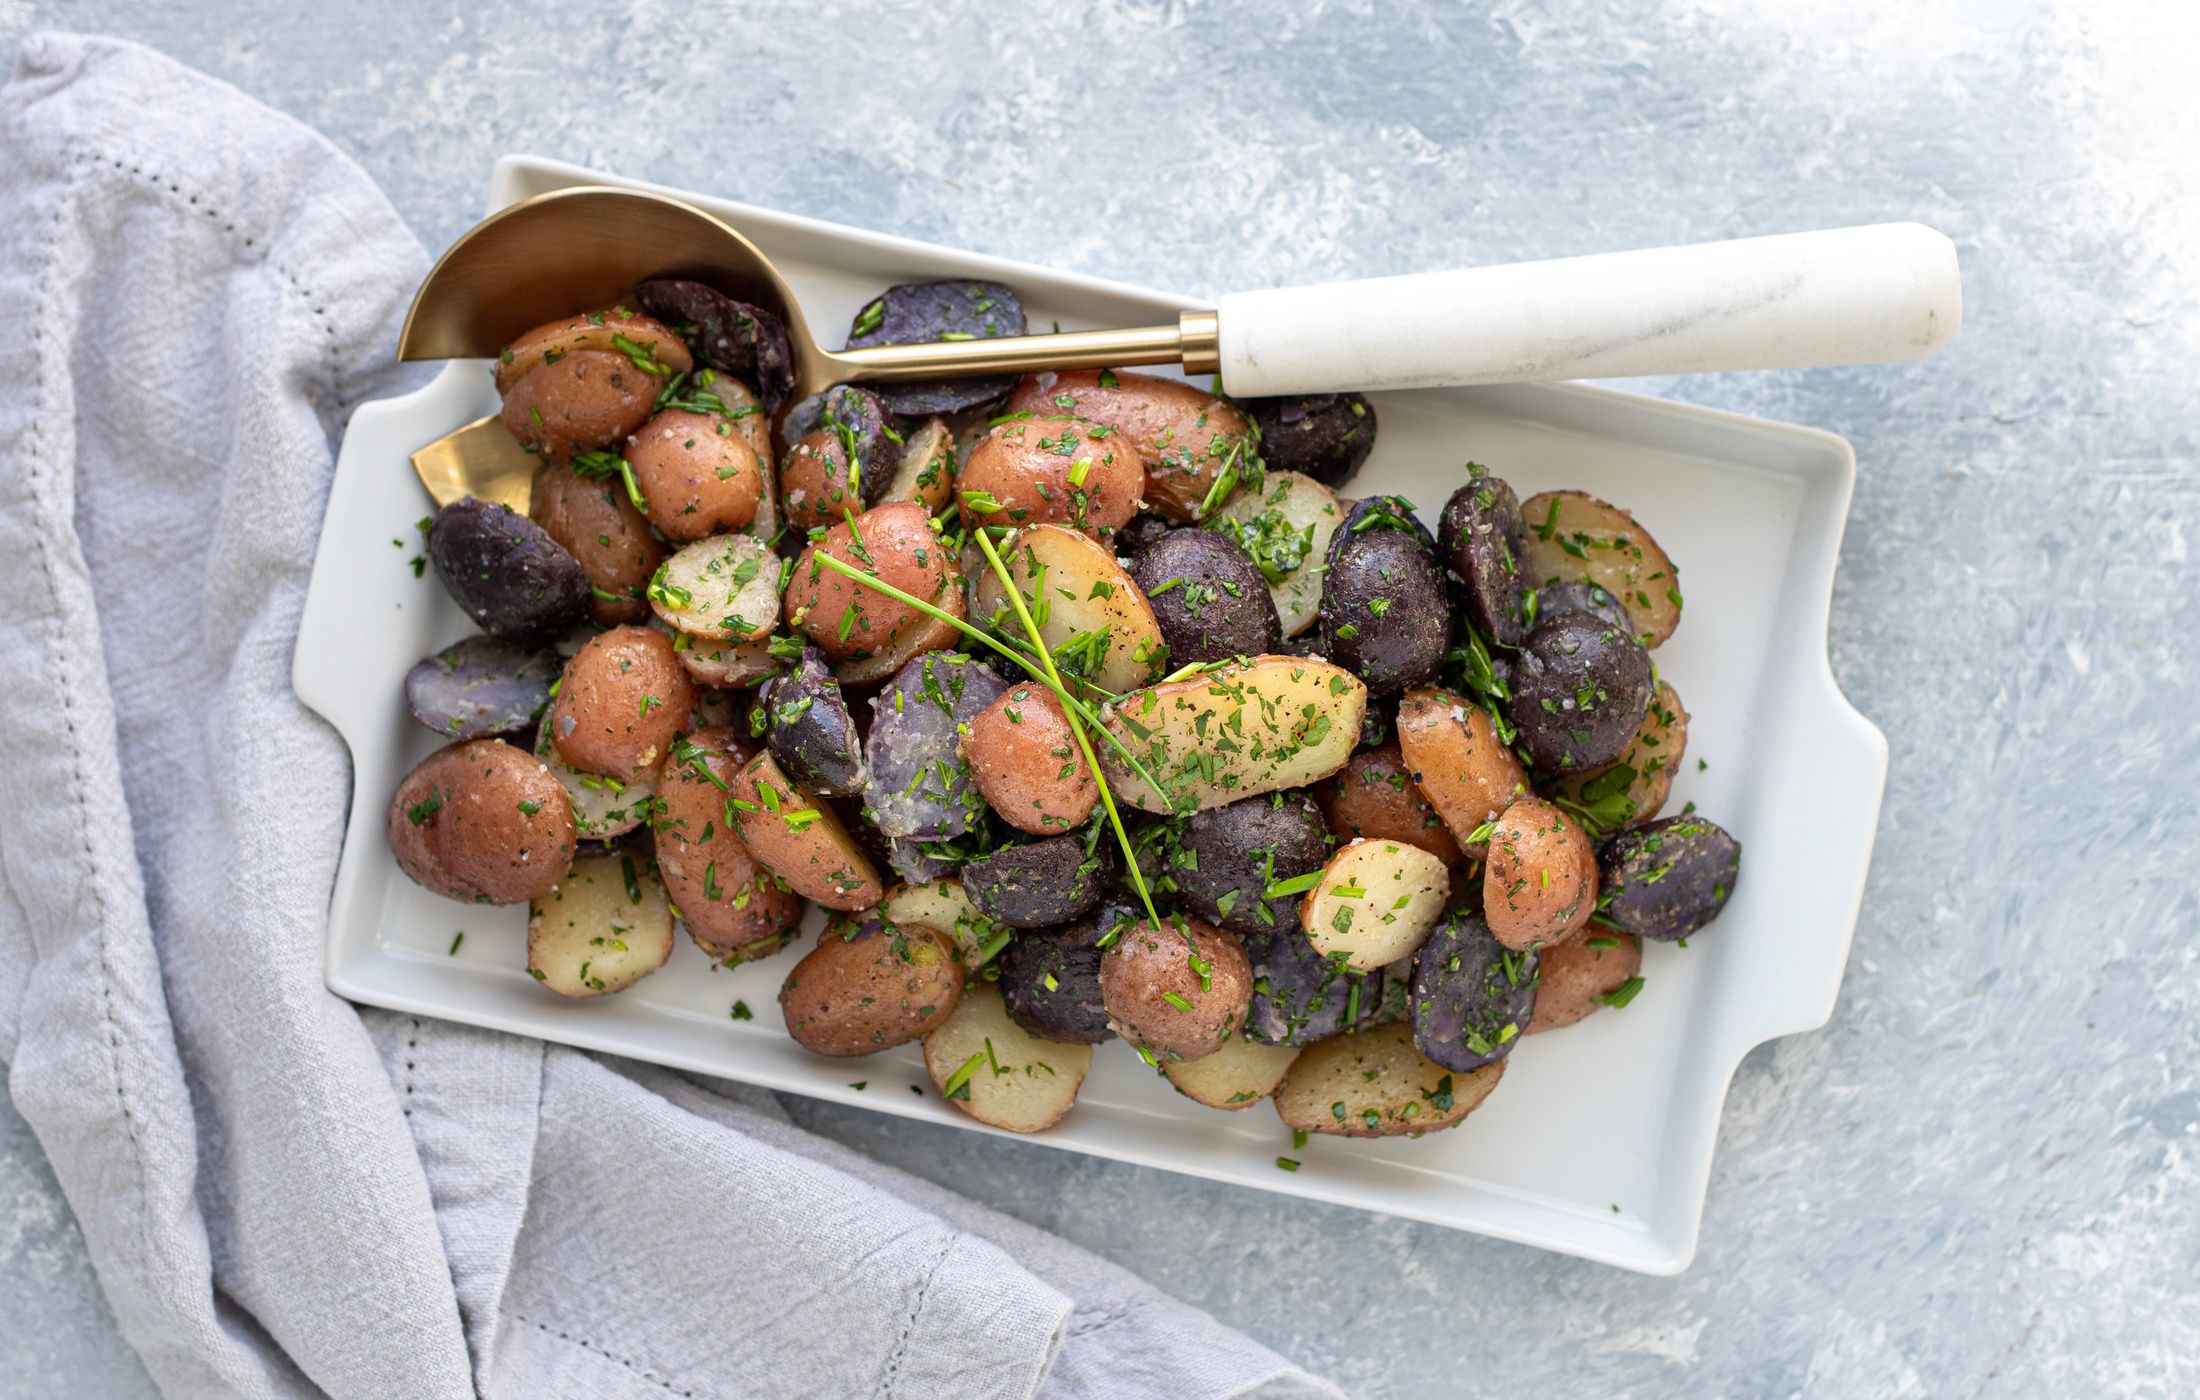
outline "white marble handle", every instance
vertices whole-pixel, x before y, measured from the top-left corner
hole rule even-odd
[[[1234,395],[1266,395],[1852,364],[1922,358],[1953,340],[1961,322],[1961,288],[1955,248],[1946,236],[1915,222],[1890,224],[1229,295],[1218,306],[1222,384]]]

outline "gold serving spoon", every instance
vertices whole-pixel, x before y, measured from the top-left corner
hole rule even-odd
[[[1236,294],[1167,325],[838,350],[821,347],[775,266],[737,230],[688,203],[643,191],[580,185],[541,194],[498,211],[468,231],[441,257],[416,294],[399,340],[399,360],[493,357],[518,334],[546,321],[619,302],[650,277],[687,277],[781,316],[789,339],[796,399],[841,383],[1161,364],[1220,375],[1225,392],[1249,396],[1866,363],[1922,358],[1954,339],[1962,314],[1955,247],[1926,226],[1900,223]],[[469,495],[526,509],[536,462],[492,416],[472,423],[412,454],[415,469],[439,506]]]

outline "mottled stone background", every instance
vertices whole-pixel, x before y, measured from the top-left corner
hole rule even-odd
[[[305,5],[295,0],[0,2],[0,45],[47,25],[113,32],[147,41],[317,126],[368,169],[431,247],[474,220],[494,154],[537,151],[809,214],[1195,293],[1912,216],[1950,232],[1965,259],[1969,324],[1954,350],[1922,366],[1659,381],[1649,391],[1834,429],[1853,440],[1862,471],[1831,620],[1835,671],[1893,745],[1885,814],[1847,985],[1828,1030],[1758,1050],[1735,1078],[1694,1269],[1657,1281],[1486,1240],[836,1108],[797,1104],[804,1122],[1074,1237],[1363,1394],[2189,1396],[2200,1392],[2200,762],[2195,536],[2200,533],[2200,128],[2194,7],[2020,0],[1599,0],[1595,3],[1232,5],[1126,0],[1096,6],[790,1],[483,8],[437,0]],[[109,1322],[67,1210],[27,1129],[0,1109],[0,1392],[130,1396],[149,1385]]]

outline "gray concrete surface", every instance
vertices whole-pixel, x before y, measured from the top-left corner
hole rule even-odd
[[[2194,542],[2200,535],[2200,105],[2192,100],[2193,7],[2017,0],[1609,0],[1572,4],[1246,6],[1122,0],[1085,10],[950,0],[868,7],[835,0],[478,9],[444,0],[0,3],[0,45],[42,26],[112,31],[154,44],[315,125],[362,163],[434,247],[475,218],[492,155],[526,148],[829,218],[1194,292],[1911,216],[1939,225],[1962,245],[1971,309],[1962,343],[1925,366],[1658,382],[1653,392],[1833,428],[1854,440],[1862,472],[1832,616],[1832,658],[1843,687],[1888,733],[1894,755],[1877,857],[1840,1008],[1828,1030],[1757,1051],[1734,1081],[1695,1268],[1661,1282],[1493,1242],[811,1104],[803,1121],[1069,1234],[1363,1394],[2182,1396],[2200,1392],[2200,802]],[[21,1121],[0,1113],[0,1393],[128,1396],[148,1388],[101,1303],[64,1203]]]

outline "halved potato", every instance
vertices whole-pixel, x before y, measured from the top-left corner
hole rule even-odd
[[[1354,839],[1332,854],[1319,883],[1304,896],[1300,912],[1307,939],[1326,957],[1342,957],[1346,967],[1364,973],[1399,960],[1420,947],[1441,916],[1450,892],[1449,872],[1439,858],[1419,846],[1397,841]]]
[[[1616,762],[1599,769],[1566,777],[1552,784],[1550,790],[1588,808],[1623,790],[1632,806],[1631,814],[1617,825],[1630,828],[1644,825],[1654,819],[1668,798],[1674,776],[1685,753],[1689,716],[1671,685],[1660,681],[1634,739]]]
[[[881,501],[912,501],[923,505],[928,512],[937,514],[952,495],[956,467],[954,439],[951,432],[940,418],[932,416],[907,432],[896,471]]]
[[[618,992],[665,964],[673,944],[673,921],[664,888],[652,864],[627,852],[579,859],[555,889],[531,902],[527,941],[528,971],[548,989],[566,997],[582,998]]]
[[[687,544],[666,560],[648,586],[647,595],[657,616],[679,631],[709,641],[752,642],[767,637],[779,622],[779,560],[763,541],[750,535],[725,534]]]
[[[1228,1040],[1213,1054],[1189,1061],[1163,1061],[1162,1071],[1176,1089],[1198,1103],[1220,1109],[1238,1111],[1273,1094],[1300,1053],[1299,1047],[1268,1045],[1237,1035]]]
[[[730,777],[728,799],[738,817],[740,836],[754,858],[799,894],[830,909],[857,911],[875,906],[884,895],[879,873],[829,805],[787,776],[770,751],[758,754]]]
[[[1509,949],[1524,950],[1561,942],[1582,928],[1596,911],[1599,883],[1597,855],[1580,823],[1556,805],[1529,795],[1510,804],[1498,820],[1490,840],[1482,887],[1484,915],[1493,935]]]
[[[981,965],[985,949],[1000,935],[1009,930],[973,907],[960,881],[949,877],[917,885],[902,884],[889,891],[874,911],[876,916],[889,925],[904,923],[922,924],[947,935],[954,941],[967,967],[974,969]]]
[[[1334,493],[1310,477],[1290,471],[1269,471],[1259,491],[1239,490],[1215,513],[1211,527],[1233,536],[1263,573],[1277,611],[1284,636],[1297,636],[1316,623],[1330,540],[1345,514]]]
[[[1413,1045],[1411,1024],[1400,1021],[1325,1040],[1303,1050],[1273,1099],[1284,1125],[1303,1132],[1362,1138],[1415,1134],[1454,1127],[1486,1098],[1502,1076],[1508,1060],[1499,1060],[1472,1072],[1453,1072],[1424,1057]]]
[[[982,981],[968,990],[946,1021],[926,1036],[923,1047],[927,1070],[942,1095],[980,1122],[1015,1132],[1037,1132],[1053,1125],[1067,1113],[1091,1064],[1093,1046],[1043,1040],[1026,1032],[1008,1016],[999,989]]]
[[[681,633],[674,637],[675,654],[693,679],[707,687],[745,687],[782,669],[777,659],[771,655],[769,639],[746,642],[720,642]]]
[[[1601,586],[1625,607],[1644,646],[1654,648],[1670,637],[1679,622],[1683,604],[1675,565],[1629,512],[1580,491],[1561,491],[1536,494],[1521,505],[1522,517],[1528,528],[1526,547],[1527,584],[1538,587],[1555,580],[1582,580]]]
[[[1401,754],[1416,785],[1445,822],[1466,855],[1480,859],[1487,844],[1470,839],[1517,797],[1530,789],[1526,769],[1498,737],[1490,714],[1477,704],[1441,687],[1422,687],[1408,691],[1399,702],[1397,733]]]
[[[942,1025],[959,1001],[965,974],[949,937],[927,926],[911,923],[890,928],[873,920],[859,925],[848,923],[824,931],[814,948],[791,969],[780,992],[781,1009],[791,1038],[813,1053],[838,1057],[860,1056],[907,1043]]]
[[[545,322],[524,332],[500,352],[494,375],[497,391],[505,394],[536,369],[578,353],[599,352],[623,355],[644,372],[662,378],[692,369],[693,359],[685,343],[659,320],[624,306]]]
[[[1305,786],[1339,771],[1357,743],[1368,697],[1365,684],[1341,667],[1310,659],[1268,655],[1130,693],[1102,711],[1102,720],[1160,786],[1159,791],[1133,772],[1113,743],[1095,743],[1103,770],[1118,800],[1151,812],[1204,809],[1262,793]]]
[[[565,761],[552,741],[548,725],[539,727],[533,753],[564,789],[571,802],[576,835],[586,841],[607,841],[633,830],[647,820],[654,809],[657,769],[645,769],[620,778],[584,772]]]
[[[1160,629],[1148,600],[1118,563],[1113,551],[1077,529],[1044,523],[1019,530],[995,547],[1049,649],[1059,653],[1073,637],[1098,632],[1106,644],[1097,668],[1086,670],[1090,680],[1106,690],[1121,693],[1149,683],[1164,652]],[[981,565],[974,577],[973,594],[977,611],[999,629],[1021,638],[1023,628],[999,576],[978,552]]]

